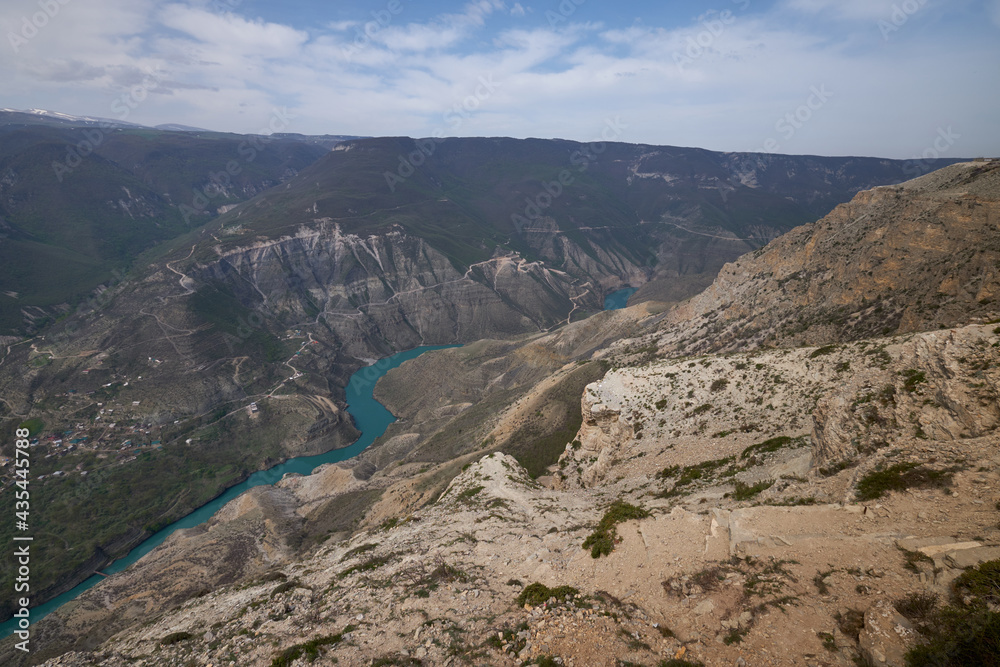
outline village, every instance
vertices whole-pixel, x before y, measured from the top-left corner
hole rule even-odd
[[[37,482],[74,474],[84,477],[95,470],[134,462],[143,454],[162,450],[165,444],[182,440],[189,445],[193,440],[177,434],[184,432],[183,424],[192,418],[179,416],[171,421],[155,424],[150,415],[150,410],[156,411],[151,401],[131,400],[145,393],[138,390],[144,379],[149,380],[168,361],[152,357],[147,358],[148,370],[134,376],[109,372],[105,365],[108,354],[91,352],[92,364],[81,373],[92,378],[104,373],[109,381],[85,390],[72,388],[48,397],[51,408],[49,414],[57,414],[58,423],[47,423],[40,418],[29,419],[24,425],[30,430],[33,480]],[[282,336],[282,340],[305,339],[287,364],[294,374],[285,381],[295,380],[303,374],[289,363],[307,351],[309,345],[318,343],[300,330],[288,330]],[[0,455],[0,494],[15,482],[12,457]],[[36,363],[46,364],[56,357],[51,353],[34,348]],[[248,417],[257,418],[261,412],[257,401],[251,401],[244,408]]]

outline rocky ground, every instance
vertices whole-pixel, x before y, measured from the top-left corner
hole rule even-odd
[[[317,655],[317,664],[455,664],[517,664],[546,655],[574,665],[651,664],[676,657],[709,665],[848,665],[861,653],[876,664],[902,665],[902,655],[917,639],[891,605],[912,593],[948,594],[948,585],[965,567],[1000,557],[998,438],[987,402],[996,405],[998,340],[991,324],[828,349],[807,348],[664,362],[614,371],[585,392],[585,427],[566,453],[548,488],[529,478],[514,458],[497,453],[468,464],[436,502],[403,518],[388,520],[248,582],[233,583],[118,635],[91,653],[68,653],[48,665],[291,664]],[[904,421],[881,446],[829,453],[830,423],[844,430],[869,403],[877,406],[878,421]],[[903,462],[944,473],[945,480],[859,501],[864,480],[875,470]],[[582,545],[614,501],[626,502],[649,515],[621,522],[612,530],[613,551],[596,558]],[[866,387],[882,390],[896,386],[894,402],[842,400]],[[904,415],[921,405],[919,438]],[[865,367],[870,346],[885,351]],[[907,385],[912,365],[924,375]],[[843,364],[859,369],[846,381]],[[690,413],[711,400],[712,409]]]

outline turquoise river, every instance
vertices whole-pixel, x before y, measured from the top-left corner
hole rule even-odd
[[[396,418],[372,396],[376,382],[390,370],[429,351],[456,347],[447,346],[425,346],[398,353],[359,370],[350,378],[346,391],[347,408],[362,435],[352,445],[319,455],[294,458],[272,468],[252,474],[247,480],[228,489],[224,493],[183,518],[157,532],[135,547],[124,557],[107,566],[103,571],[107,576],[122,571],[163,542],[176,530],[191,528],[207,521],[216,511],[248,489],[258,486],[275,484],[287,473],[309,475],[317,466],[346,460],[358,455],[378,438]],[[31,609],[31,623],[36,622],[64,604],[74,599],[104,578],[96,574],[69,591],[43,604]],[[17,619],[12,619],[0,625],[0,638],[8,636],[17,629]]]

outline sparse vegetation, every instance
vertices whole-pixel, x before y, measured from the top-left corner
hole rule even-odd
[[[342,641],[345,634],[354,630],[353,626],[348,626],[341,633],[316,638],[304,643],[295,645],[286,649],[272,660],[271,667],[288,667],[301,657],[310,663],[319,658],[324,647],[336,645]]]
[[[863,477],[858,481],[856,495],[859,500],[866,501],[880,498],[890,491],[903,491],[909,488],[944,488],[950,485],[953,477],[952,471],[944,470],[933,470],[914,463],[899,463],[882,470],[876,470]]]
[[[602,555],[608,555],[614,550],[614,546],[617,536],[617,524],[629,520],[646,518],[650,516],[649,511],[622,501],[616,501],[605,513],[592,534],[586,538],[583,544],[584,549],[590,549],[592,558],[598,558]]]
[[[748,485],[740,481],[735,481],[735,489],[730,496],[735,500],[738,501],[748,500],[754,497],[763,491],[773,486],[775,480],[763,480],[750,485]]]
[[[162,638],[160,642],[160,646],[167,646],[188,640],[194,637],[192,633],[184,631],[172,633]]]
[[[537,582],[529,585],[520,593],[516,600],[517,606],[523,606],[526,604],[533,606],[537,606],[542,604],[553,598],[558,602],[563,602],[567,596],[574,597],[579,594],[579,590],[569,586],[562,586],[551,588]]]
[[[1000,593],[1000,560],[985,562],[964,572],[953,584],[952,605],[936,610],[929,599],[903,600],[904,608],[923,615],[920,627],[927,642],[910,650],[906,657],[908,667],[956,667],[970,665],[981,667],[997,667],[1000,663],[1000,613],[995,612]]]
[[[925,372],[912,369],[908,369],[902,372],[904,379],[904,388],[907,392],[911,393],[915,392],[920,385],[926,383],[926,376]]]

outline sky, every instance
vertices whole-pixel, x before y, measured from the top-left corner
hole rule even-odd
[[[700,147],[715,150],[902,158],[1000,156],[1000,0],[716,0],[677,2],[582,0],[489,0],[422,2],[415,0],[177,0],[4,0],[0,5],[0,108],[39,108],[150,125],[174,123],[222,131],[384,136],[496,136],[557,138]]]

